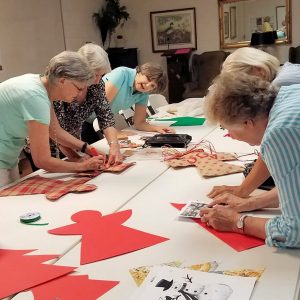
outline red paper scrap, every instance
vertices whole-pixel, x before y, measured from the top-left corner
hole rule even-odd
[[[260,246],[265,244],[264,240],[254,237],[237,233],[231,232],[224,232],[218,231],[212,228],[207,226],[206,223],[202,223],[200,219],[192,218],[195,222],[221,240],[234,249],[239,252],[242,251],[252,248]],[[180,210],[187,204],[172,203],[170,204],[179,210]]]
[[[67,274],[73,271],[76,267],[67,267],[48,264],[44,264],[42,263],[58,257],[58,255],[24,255],[36,250],[16,250],[0,249],[0,268],[1,272],[0,283],[0,299],[4,298],[37,285]]]
[[[103,216],[99,211],[85,210],[73,214],[71,218],[76,223],[47,231],[52,234],[61,235],[82,235],[81,248],[81,265],[109,258],[145,248],[169,240],[166,238],[151,234],[128,227],[122,225],[125,221],[129,219],[132,214],[131,210],[123,211]]]
[[[31,290],[34,296],[34,300],[51,300],[55,299],[68,300],[94,300],[105,294],[119,283],[118,281],[113,281],[93,280],[89,279],[87,275],[69,276],[67,275],[47,282],[44,284],[39,285],[35,287]]]
[[[183,48],[181,49],[177,49],[175,52],[175,54],[187,54],[192,51],[191,50],[190,48]]]

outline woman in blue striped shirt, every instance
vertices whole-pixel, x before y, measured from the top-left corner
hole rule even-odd
[[[241,215],[234,209],[227,206],[217,205],[202,210],[202,221],[218,230],[239,232],[265,239],[269,246],[300,248],[300,157],[299,153],[300,145],[300,85],[296,84],[278,89],[269,83],[255,76],[247,75],[243,73],[223,73],[215,82],[207,97],[205,105],[205,113],[208,120],[219,123],[228,130],[232,138],[247,142],[251,145],[261,145],[261,156],[274,180],[277,188],[278,193],[274,192],[270,197],[269,201],[270,207],[281,207],[281,215],[270,219]]]

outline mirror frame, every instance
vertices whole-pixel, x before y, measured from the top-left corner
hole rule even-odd
[[[225,43],[224,38],[224,18],[223,20],[224,12],[223,6],[227,1],[222,0],[218,0],[219,25],[219,34],[220,48],[223,49],[237,48],[249,46],[250,45],[250,41],[243,41],[232,43]],[[291,42],[291,0],[285,0],[286,4],[286,17],[287,21],[286,28],[287,37],[284,39],[276,40],[275,44],[290,44]],[[246,1],[248,0],[233,0],[232,3],[235,2],[239,2]]]

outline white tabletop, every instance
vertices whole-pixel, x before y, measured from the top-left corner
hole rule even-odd
[[[48,220],[53,228],[70,223],[70,215],[77,211],[85,209],[99,209],[104,215],[117,210],[132,209],[133,215],[124,225],[169,238],[170,240],[154,246],[117,257],[98,262],[80,266],[80,244],[75,246],[57,261],[57,265],[77,266],[79,273],[89,275],[92,279],[121,281],[118,285],[100,298],[104,300],[127,299],[137,287],[127,270],[135,267],[158,264],[178,260],[193,264],[201,263],[209,261],[218,261],[220,270],[242,269],[244,268],[257,269],[265,267],[265,271],[255,287],[252,299],[299,299],[299,272],[300,250],[284,250],[262,246],[241,252],[237,252],[192,221],[179,221],[177,217],[178,212],[169,202],[183,203],[193,200],[204,202],[210,201],[206,196],[213,186],[222,184],[237,185],[243,180],[243,174],[237,174],[207,179],[202,178],[196,169],[192,167],[178,170],[168,169],[164,163],[157,161],[139,161],[142,163],[120,175],[104,174],[93,180],[100,186],[96,192],[79,195],[68,195],[54,203],[43,200],[38,196],[30,196],[28,210],[35,208],[45,214],[44,220]],[[234,151],[242,153],[253,153],[253,148],[224,136],[223,130],[217,129],[213,131],[207,129],[210,134],[196,137],[199,141],[204,137],[213,143],[217,151]],[[33,244],[43,251],[52,249],[37,242],[46,240],[45,233],[39,235],[33,232],[37,228],[30,228],[26,233],[35,236],[34,243],[28,243],[27,247]],[[75,242],[74,237],[49,236],[54,244],[66,243],[59,250],[68,250],[66,246]],[[30,292],[18,294],[14,299],[28,300],[33,298]],[[280,212],[267,210],[255,213],[262,216],[275,214]],[[13,222],[10,216],[0,227],[12,226]],[[9,197],[15,204],[11,206],[11,215],[14,211],[13,206],[18,207],[16,197]],[[141,185],[133,192],[128,186],[137,185]],[[19,244],[11,240],[7,245]],[[193,126],[194,134],[198,133],[197,128]],[[156,173],[146,168],[157,169]],[[145,174],[146,179],[138,178]],[[9,206],[8,198],[4,200]],[[5,232],[5,236],[4,241],[8,241]],[[67,238],[71,238],[67,242],[63,242]],[[55,216],[59,210],[59,216]],[[25,246],[20,243],[19,247]],[[54,245],[52,251],[56,250]]]
[[[0,207],[3,212],[3,216],[0,220],[0,247],[4,249],[38,249],[36,253],[44,253],[63,254],[79,241],[79,237],[74,236],[62,237],[47,234],[47,230],[64,225],[69,222],[72,214],[78,211],[92,209],[99,210],[104,214],[112,213],[117,210],[168,169],[168,166],[160,160],[138,160],[135,165],[119,174],[108,173],[104,173],[86,183],[98,185],[95,191],[84,193],[70,193],[53,202],[46,199],[45,195],[34,195],[18,196],[0,197]],[[39,211],[42,217],[39,223],[49,222],[48,226],[31,226],[19,223],[19,216],[28,212],[35,212]],[[213,127],[203,126],[194,126],[190,131],[194,132],[197,138],[204,137],[214,129]],[[60,179],[71,179],[71,174],[50,174],[43,171],[38,171],[25,178],[38,174],[45,177]],[[105,139],[93,144],[99,150],[106,152],[109,150]],[[139,140],[140,136],[147,134],[153,135],[153,133],[146,133],[130,129],[138,134],[129,138],[137,143],[143,143],[143,141]],[[185,133],[188,128],[178,127],[179,132]]]
[[[256,285],[251,299],[298,299],[299,294],[299,272],[300,250],[283,250],[262,246],[241,252],[237,252],[192,221],[179,221],[177,217],[178,211],[170,205],[170,201],[181,203],[196,200],[203,202],[210,202],[206,195],[214,185],[227,184],[239,184],[243,178],[243,174],[237,174],[207,179],[202,178],[194,167],[179,170],[169,169],[123,206],[120,210],[132,209],[133,215],[125,224],[129,226],[155,234],[170,238],[169,241],[148,248],[110,259],[82,266],[79,265],[80,253],[80,245],[76,246],[59,260],[57,265],[78,266],[78,271],[82,274],[88,274],[92,279],[117,280],[121,283],[100,298],[104,300],[128,299],[134,290],[136,286],[128,271],[132,268],[145,265],[152,265],[179,260],[187,263],[194,264],[210,261],[216,261],[220,263],[219,270],[241,269],[246,268],[254,269],[267,268]],[[218,129],[206,138],[216,144],[218,140],[223,140]],[[253,147],[243,147],[243,144],[235,141],[233,148],[252,153]],[[31,294],[18,294],[15,299],[31,299]],[[279,212],[275,210],[270,212],[266,210],[256,214],[266,216]]]

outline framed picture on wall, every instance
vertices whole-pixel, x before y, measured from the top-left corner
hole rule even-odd
[[[237,7],[234,6],[230,7],[230,39],[235,39],[237,37],[236,20],[236,8]]]
[[[190,48],[195,49],[197,48],[196,27],[196,15],[195,8],[187,8],[183,9],[178,9],[174,10],[160,11],[150,12],[150,21],[152,44],[152,48],[153,52],[162,52],[166,50],[173,49]]]
[[[229,14],[228,12],[224,12],[224,37],[225,39],[229,38]]]

